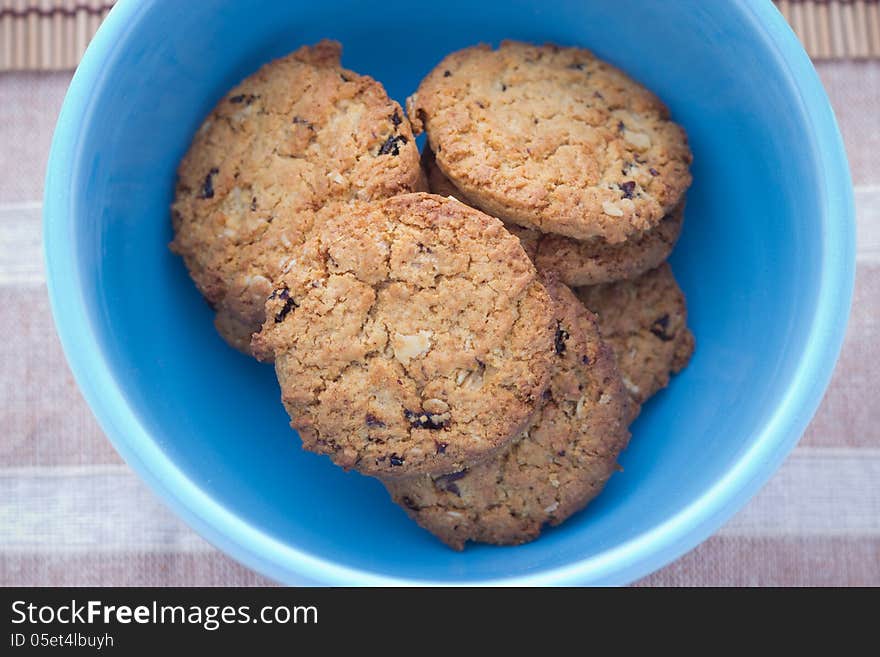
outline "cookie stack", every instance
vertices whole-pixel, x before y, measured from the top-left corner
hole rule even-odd
[[[341,46],[336,42],[324,41],[269,63],[231,90],[217,105],[202,124],[179,167],[175,198],[171,211],[175,236],[170,248],[182,256],[197,287],[217,313],[216,328],[231,345],[249,353],[251,336],[263,324],[264,306],[276,279],[285,269],[294,266],[296,250],[314,225],[317,210],[333,204],[384,198],[422,188],[419,155],[408,119],[377,81],[340,67]]]
[[[323,42],[266,65],[223,98],[197,133],[181,165],[173,212],[176,252],[182,255],[199,289],[217,311],[216,327],[230,344],[261,359],[274,361],[283,401],[306,449],[329,456],[337,465],[379,478],[409,515],[450,546],[461,549],[468,540],[513,545],[536,538],[544,525],[560,523],[597,495],[613,472],[640,406],[686,364],[693,350],[683,297],[665,262],[681,229],[691,156],[684,134],[655,95],[582,49],[505,42],[497,51],[483,46],[452,53],[427,76],[407,104],[410,121],[376,81],[340,67],[338,43]],[[422,130],[428,135],[421,162],[413,136]]]

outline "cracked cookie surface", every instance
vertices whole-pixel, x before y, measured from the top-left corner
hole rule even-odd
[[[600,236],[613,245],[659,224],[678,202],[691,181],[689,169],[692,158],[683,129],[670,120],[667,108],[655,95],[614,67],[600,60],[584,49],[504,41],[497,50],[483,44],[450,54],[428,74],[407,103],[415,131],[424,130],[441,170],[477,207],[507,222],[583,240]]]
[[[685,202],[683,198],[658,225],[619,244],[610,244],[602,238],[579,240],[555,234],[544,233],[512,224],[505,224],[508,230],[520,238],[524,248],[540,270],[555,272],[564,284],[574,287],[592,285],[632,278],[658,266],[668,258],[680,235],[683,223]],[[470,205],[469,199],[440,171],[432,152],[426,148],[422,155],[422,164],[431,192],[446,196],[452,196]]]
[[[326,40],[269,63],[237,85],[220,100],[198,130],[179,168],[172,214],[175,236],[170,248],[182,256],[199,290],[217,312],[217,329],[234,346],[247,349],[251,333],[261,326],[265,301],[272,288],[264,263],[281,258],[272,245],[258,244],[271,225],[281,225],[286,240],[298,243],[314,224],[316,211],[328,203],[382,198],[415,190],[419,180],[418,152],[409,122],[398,104],[388,97],[381,83],[340,67],[340,44]]]
[[[506,231],[501,222],[455,200],[417,192],[371,203],[339,207],[338,216],[326,218],[303,246],[297,265],[281,277],[266,305],[266,322],[252,342],[258,356],[274,358],[284,403],[306,449],[328,455],[336,464],[369,474],[393,477],[416,473],[444,474],[487,458],[515,437],[527,422],[547,384],[554,353],[553,303],[518,240]]]
[[[599,493],[616,468],[616,458],[629,439],[628,423],[633,404],[623,388],[610,348],[601,340],[595,316],[584,307],[567,287],[551,281],[548,287],[556,303],[555,366],[541,406],[523,433],[492,459],[461,471],[440,477],[427,475],[384,481],[392,497],[419,524],[453,548],[462,549],[467,541],[501,544],[519,544],[536,538],[545,524],[557,525],[584,506]]]
[[[664,264],[632,280],[576,289],[576,293],[585,306],[598,315],[602,336],[614,352],[625,386],[635,401],[641,404],[669,383],[670,375],[681,371],[688,363],[694,351],[695,339],[687,324],[687,312],[684,294],[678,285],[668,264]]]

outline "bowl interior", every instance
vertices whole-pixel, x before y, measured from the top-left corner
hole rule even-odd
[[[314,3],[180,3],[169,0],[124,4],[126,22],[108,21],[113,41],[98,67],[73,157],[67,216],[48,216],[47,221],[69,222],[80,299],[107,366],[131,411],[158,447],[194,485],[257,532],[314,557],[376,575],[445,581],[474,581],[536,573],[603,556],[663,524],[709,490],[752,447],[791,385],[814,320],[822,263],[823,194],[815,148],[799,94],[748,9],[737,3],[576,2],[440,3],[418,6],[390,0],[379,7],[352,2]],[[658,93],[687,130],[695,157],[684,232],[671,263],[687,297],[698,350],[690,366],[645,407],[621,462],[623,469],[590,508],[531,544],[515,548],[470,547],[463,553],[453,553],[409,521],[376,481],[337,469],[326,459],[302,451],[282,409],[272,369],[231,351],[214,332],[211,312],[190,281],[181,261],[168,251],[174,171],[197,126],[226,89],[270,59],[327,36],[342,41],[344,65],[379,79],[401,103],[445,53],[474,43],[509,38],[585,46],[618,65]],[[267,568],[294,583],[301,575],[322,580],[320,571],[308,573],[276,560]],[[129,456],[141,447],[116,434],[121,450]],[[624,565],[607,571],[608,582],[627,578]]]

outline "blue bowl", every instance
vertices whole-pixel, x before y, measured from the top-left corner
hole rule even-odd
[[[172,0],[121,0],[102,26],[72,81],[55,132],[45,191],[45,250],[54,316],[72,370],[103,428],[127,462],[195,529],[238,560],[283,583],[427,583],[626,583],[663,565],[705,539],[757,491],[796,443],[822,396],[839,351],[850,305],[854,270],[854,218],[848,167],[836,123],[815,71],[789,28],[769,1],[689,2],[455,2],[420,5],[387,0],[378,7],[355,2],[183,3]],[[658,92],[688,131],[695,156],[684,234],[671,262],[688,299],[698,351],[689,367],[644,408],[618,474],[590,508],[531,544],[514,548],[474,546],[455,554],[409,521],[376,481],[333,467],[327,459],[304,452],[289,427],[271,367],[256,363],[225,346],[212,327],[212,313],[193,287],[180,260],[168,251],[174,171],[196,128],[223,92],[263,63],[326,36],[344,43],[343,64],[381,80],[400,102],[443,55],[460,47],[507,38],[587,46]]]

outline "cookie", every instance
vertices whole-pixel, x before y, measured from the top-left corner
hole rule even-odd
[[[635,277],[659,265],[667,259],[679,238],[683,223],[685,202],[683,198],[658,225],[619,244],[610,244],[602,238],[593,238],[589,240],[577,240],[564,236],[544,233],[512,224],[506,224],[507,228],[521,239],[524,248],[539,269],[556,273],[562,282],[572,287],[592,285]],[[426,148],[422,155],[422,165],[431,191],[446,196],[452,196],[464,202],[470,202],[440,170],[432,152]]]
[[[305,209],[293,212],[285,208],[279,209],[275,217],[256,240],[242,245],[229,254],[230,259],[225,266],[224,295],[221,301],[215,305],[216,314],[215,327],[228,344],[245,353],[251,354],[250,344],[253,333],[260,330],[265,317],[265,302],[274,289],[273,282],[297,263],[299,249],[315,225],[321,225],[324,216],[336,216],[335,206],[345,203],[331,203],[318,210]]]
[[[541,269],[557,272],[561,280],[573,287],[593,285],[634,278],[664,262],[670,255],[680,235],[683,224],[685,202],[683,198],[658,225],[619,244],[611,244],[600,238],[580,241],[558,235],[542,234],[536,250],[535,263]]]
[[[421,164],[424,175],[425,184],[430,192],[441,196],[452,197],[462,202],[475,207],[455,186],[443,173],[436,164],[436,159],[431,149],[427,147],[422,151]],[[515,224],[505,223],[505,228],[519,239],[527,255],[534,261],[536,256],[541,233]]]
[[[217,328],[234,346],[247,346],[251,333],[262,325],[263,307],[271,286],[267,273],[247,259],[264,248],[247,249],[259,241],[272,223],[284,223],[286,232],[298,242],[310,230],[317,210],[329,203],[383,198],[415,189],[419,178],[418,152],[409,122],[401,109],[375,80],[340,67],[340,44],[324,40],[267,64],[224,96],[201,125],[179,167],[172,213],[175,236],[170,248],[182,256],[198,288],[217,312]]]
[[[684,294],[678,285],[668,264],[664,264],[633,280],[577,289],[575,291],[585,306],[597,314],[602,334],[614,352],[625,385],[635,401],[641,403],[669,384],[670,375],[679,372],[688,364],[695,347],[695,338],[687,326],[687,312]]]
[[[551,283],[549,288],[556,303],[555,365],[543,403],[524,432],[509,446],[492,459],[456,473],[439,476],[423,475],[384,482],[392,497],[419,524],[453,548],[462,549],[467,541],[501,544],[518,544],[535,539],[545,524],[557,525],[582,508],[599,493],[615,470],[617,456],[629,441],[628,420],[632,403],[624,389],[610,349],[601,339],[595,316],[585,309],[566,286]]]
[[[327,217],[301,250],[296,266],[283,275],[266,305],[266,322],[252,341],[257,356],[273,357],[284,403],[306,449],[328,455],[336,464],[372,475],[397,476],[418,473],[447,474],[489,457],[516,436],[534,411],[547,383],[554,358],[555,326],[552,301],[517,239],[506,231],[501,222],[455,200],[417,192],[377,202],[347,206],[335,217]]]
[[[689,167],[692,157],[684,130],[670,120],[667,108],[656,96],[616,68],[580,48],[562,48],[554,45],[536,46],[518,42],[503,42],[496,51],[483,44],[452,53],[430,72],[407,102],[415,132],[425,131],[441,170],[473,205],[507,222],[583,240],[599,237],[614,245],[658,225],[673,209],[691,182]]]

